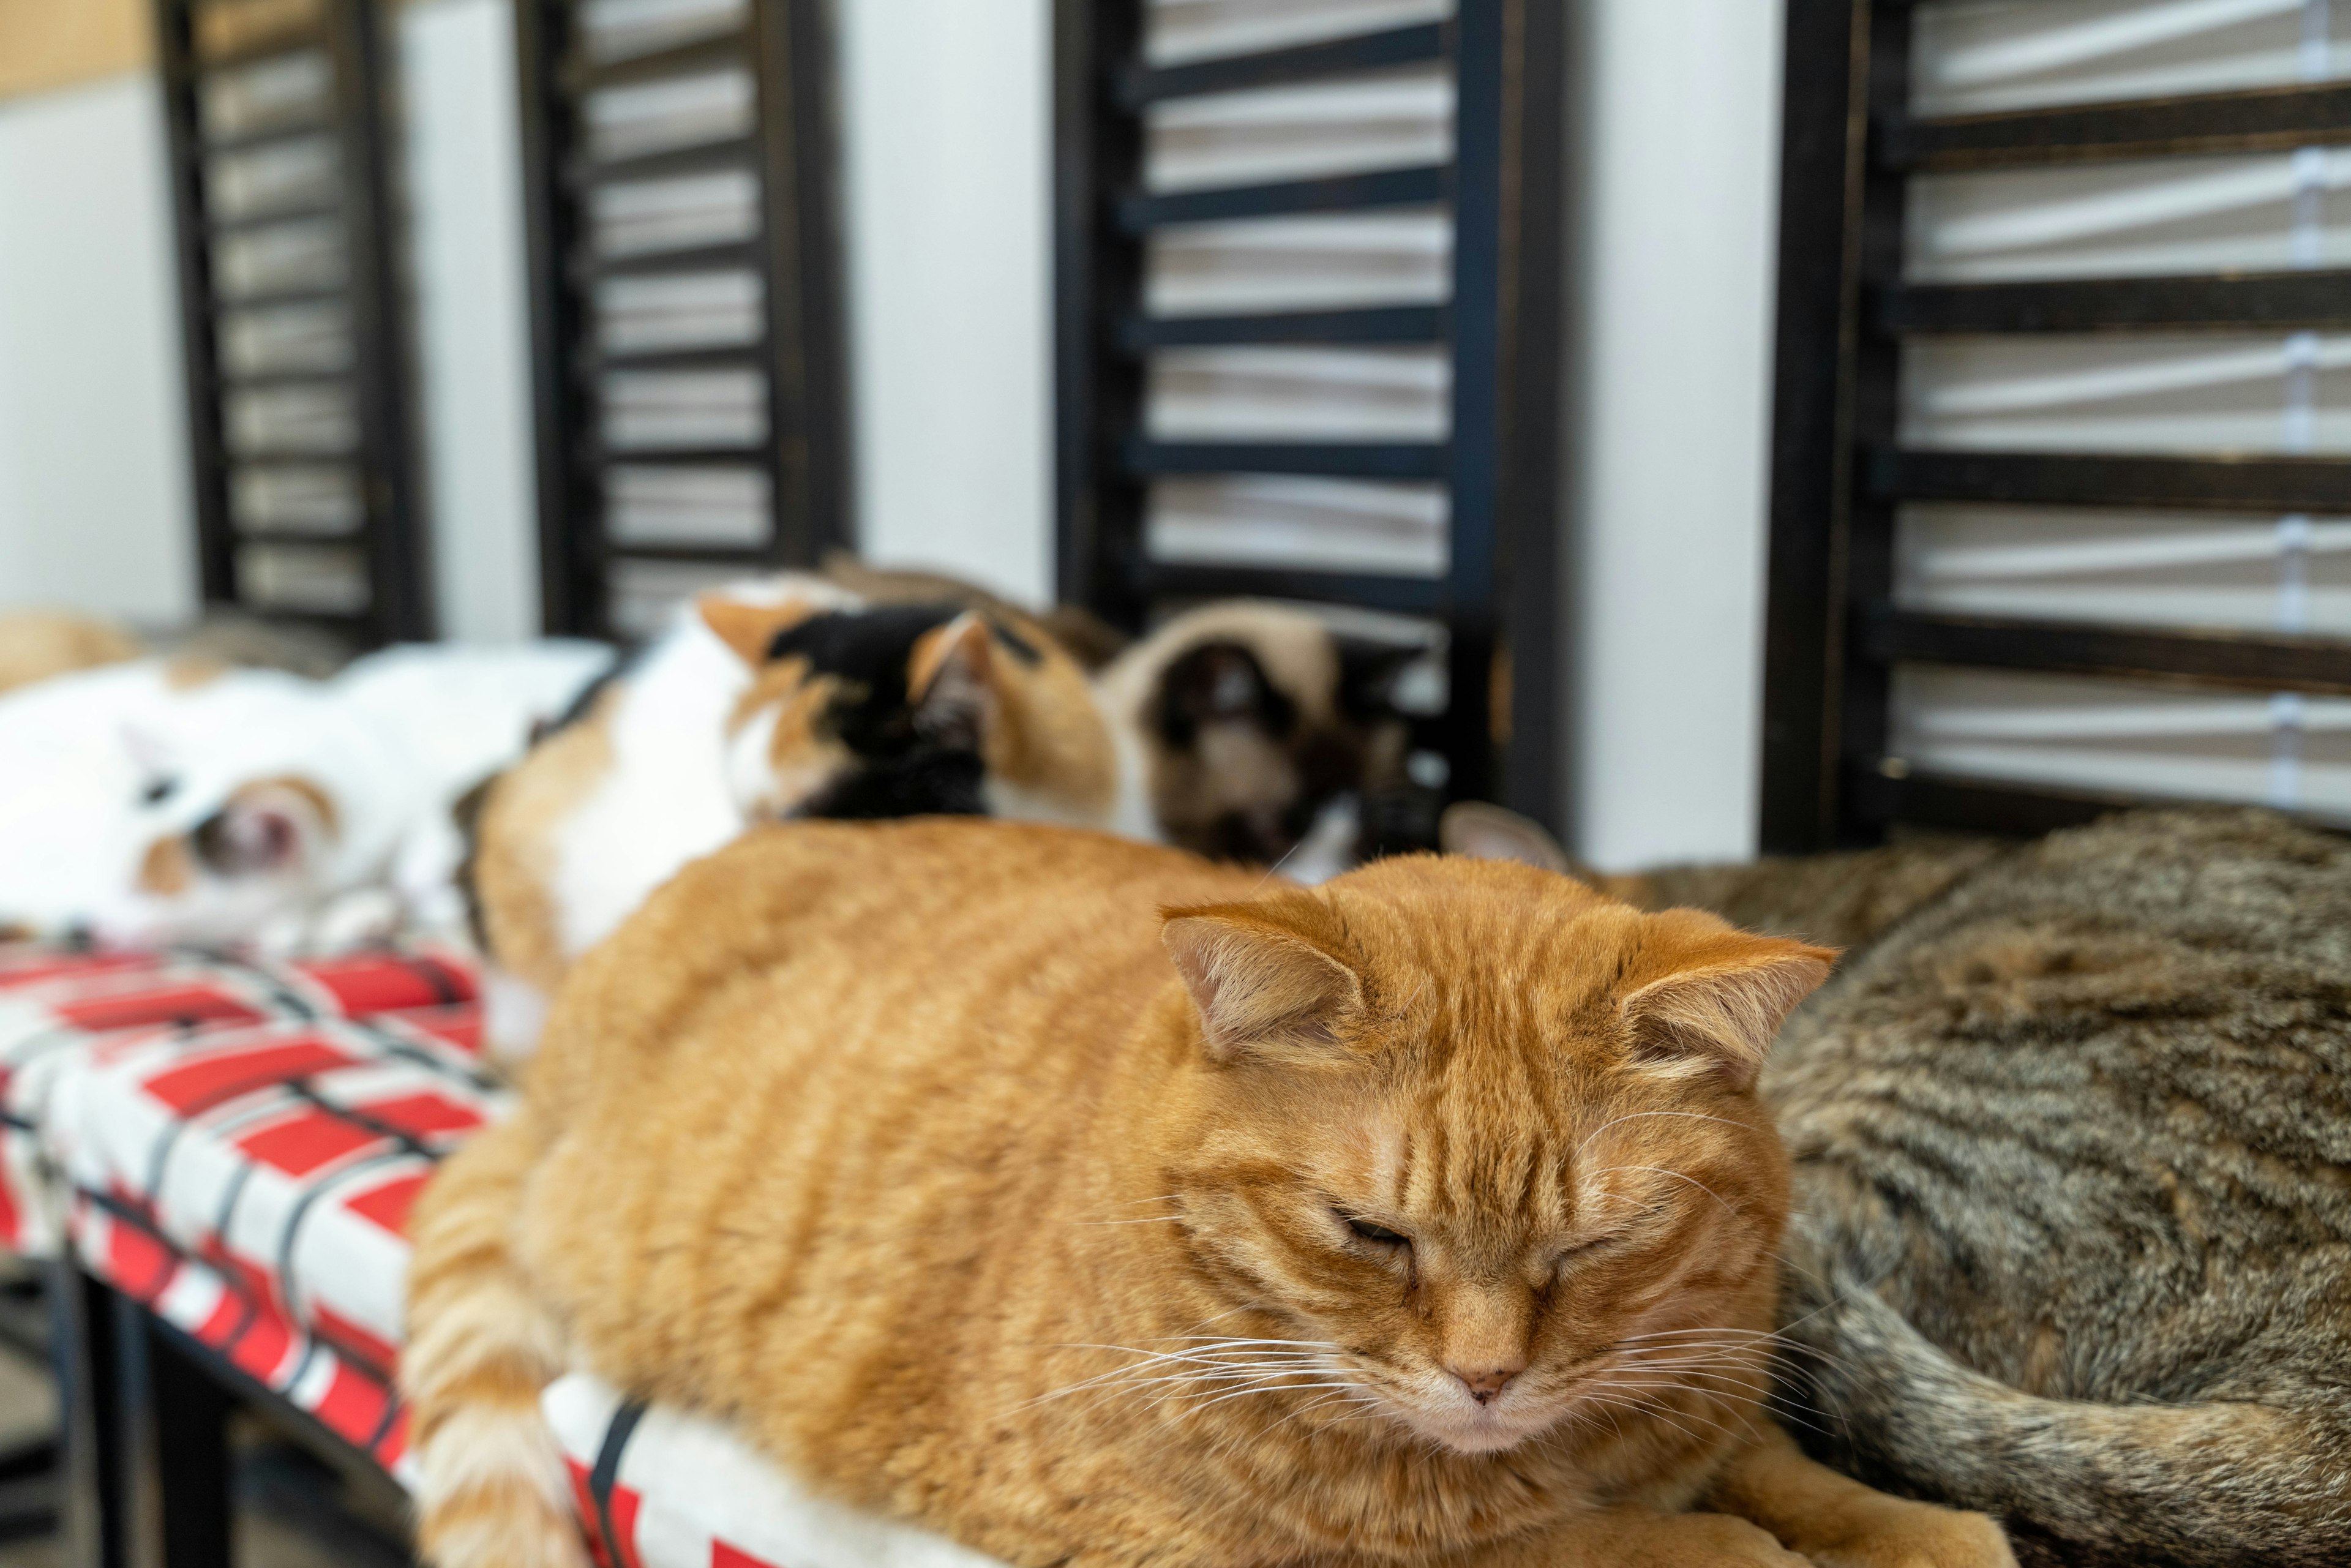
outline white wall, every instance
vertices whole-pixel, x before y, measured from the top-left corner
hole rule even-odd
[[[835,11],[839,37],[858,530],[866,555],[891,564],[927,564],[968,574],[1017,597],[1043,599],[1051,585],[1050,48],[1049,0],[841,0]]]
[[[193,612],[196,592],[184,449],[178,323],[159,94],[149,78],[125,78],[0,103],[0,605],[66,603],[143,622],[168,623]]]
[[[1585,256],[1571,440],[1579,528],[1567,694],[1577,725],[1573,836],[1579,853],[1607,868],[1676,858],[1736,857],[1754,852],[1760,757],[1762,580],[1776,214],[1782,6],[1778,0],[1593,0],[1578,43],[1588,117],[1580,132]]]
[[[400,48],[423,444],[440,632],[448,640],[503,643],[533,636],[539,628],[528,324],[512,15],[507,0],[434,0],[410,5],[401,18]]]

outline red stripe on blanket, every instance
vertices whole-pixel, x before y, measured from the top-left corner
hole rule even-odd
[[[152,1303],[164,1290],[177,1271],[179,1260],[172,1251],[139,1226],[116,1217],[107,1228],[105,1267],[110,1282],[142,1303]]]
[[[256,1299],[254,1316],[249,1325],[227,1351],[230,1363],[275,1390],[278,1387],[280,1373],[294,1338],[287,1321],[272,1302]]]
[[[382,1383],[338,1359],[329,1385],[312,1412],[332,1432],[356,1447],[364,1447],[375,1435],[390,1405],[390,1393]]]
[[[614,1484],[611,1495],[611,1519],[622,1561],[620,1568],[642,1568],[636,1536],[642,1497],[638,1490]]]
[[[442,1041],[470,1055],[480,1055],[483,1050],[482,1016],[479,1007],[470,1003],[448,1007],[407,1010],[395,1014],[382,1015],[378,1021],[396,1021]]]
[[[381,1135],[325,1109],[312,1107],[236,1139],[235,1146],[256,1160],[298,1178],[370,1146],[384,1146]]]
[[[566,1457],[565,1463],[572,1483],[576,1516],[581,1521],[593,1521],[598,1516],[588,1468]],[[600,1531],[590,1522],[583,1531],[590,1555],[598,1568],[612,1568],[604,1548]]]
[[[477,1109],[437,1093],[426,1092],[384,1100],[360,1103],[352,1106],[353,1113],[423,1142],[437,1134],[479,1128],[486,1120]]]
[[[179,984],[154,990],[137,990],[116,996],[58,999],[51,1009],[60,1023],[92,1032],[162,1023],[259,1022],[267,1016],[236,997],[212,986]]]
[[[360,1059],[318,1039],[209,1054],[158,1073],[145,1084],[147,1092],[179,1114],[190,1114],[213,1101],[294,1078],[356,1064]]]
[[[420,1172],[402,1176],[371,1189],[354,1195],[342,1202],[347,1210],[371,1221],[395,1236],[404,1236],[405,1222],[417,1195],[430,1175]]]
[[[475,997],[472,979],[453,966],[422,955],[389,955],[366,954],[341,960],[307,962],[298,967],[306,977],[329,992],[348,1016],[355,1017],[469,1001]]]
[[[777,1565],[741,1551],[722,1541],[713,1539],[710,1568],[778,1568]]]
[[[103,954],[59,954],[41,948],[23,948],[0,958],[0,990],[61,977],[80,977],[153,967],[159,963],[154,955],[134,952],[117,952]]]

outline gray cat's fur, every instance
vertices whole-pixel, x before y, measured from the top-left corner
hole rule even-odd
[[[2338,1565],[2351,1562],[2351,843],[2258,810],[2128,814],[2011,851],[1932,844],[1771,867],[1664,873],[1632,890],[1645,902],[1701,902],[1755,925],[1867,942],[1783,1030],[1766,1079],[1796,1163],[1798,1218],[1791,1242],[1785,1312],[1802,1401],[1815,1407],[1833,1457],[1881,1483],[2005,1517],[2025,1558],[2120,1563]]]

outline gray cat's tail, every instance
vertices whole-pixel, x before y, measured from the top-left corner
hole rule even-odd
[[[2109,1561],[2320,1568],[2351,1562],[2351,1424],[2253,1404],[2111,1406],[2035,1397],[1966,1369],[1932,1344],[1865,1284],[1839,1278],[1835,1297],[1793,1330],[1818,1353],[1801,1370],[1828,1426],[1861,1469],[1942,1501],[1988,1512],[2053,1535]]]

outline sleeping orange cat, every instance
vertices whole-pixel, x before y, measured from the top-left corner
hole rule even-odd
[[[2012,1561],[1990,1521],[1885,1497],[1804,1460],[1762,1410],[1788,1163],[1753,1083],[1779,1021],[1826,973],[1831,953],[1684,910],[1645,915],[1533,867],[1422,856],[1380,862],[1313,890],[1086,832],[977,821],[789,824],[758,831],[680,873],[566,980],[519,1113],[452,1160],[417,1208],[407,1382],[422,1470],[421,1544],[440,1568],[572,1568],[585,1560],[537,1396],[574,1363],[639,1396],[717,1415],[816,1488],[1019,1564],[1315,1565],[1796,1564],[1977,1568]]]

